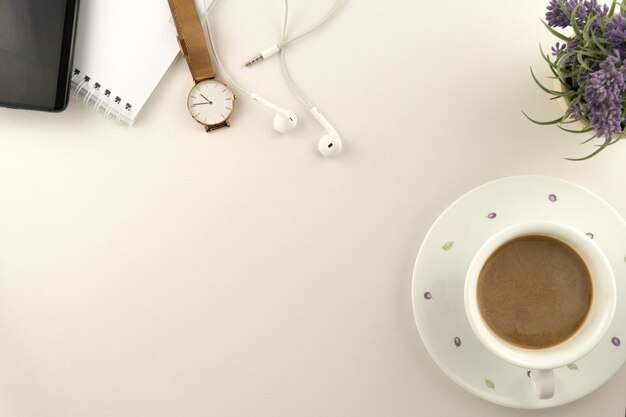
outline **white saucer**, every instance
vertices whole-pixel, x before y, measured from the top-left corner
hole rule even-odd
[[[535,176],[521,176],[501,179],[476,188],[452,204],[436,221],[425,238],[415,264],[412,291],[414,315],[419,332],[426,347],[437,364],[455,382],[472,393],[493,403],[516,408],[547,408],[571,402],[586,396],[609,380],[626,361],[626,240],[626,223],[614,209],[596,195],[577,185],[552,178]],[[598,244],[608,257],[614,270],[618,293],[618,304],[613,322],[606,336],[592,352],[574,364],[555,370],[556,390],[554,397],[548,400],[537,400],[525,370],[509,364],[487,350],[472,332],[464,308],[463,290],[466,271],[473,256],[485,240],[500,229],[517,223],[532,221],[553,221],[569,225],[583,231]]]

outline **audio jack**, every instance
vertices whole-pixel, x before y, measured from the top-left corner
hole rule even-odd
[[[252,59],[245,63],[245,66],[248,67],[260,61],[264,60],[264,59],[263,55],[259,54]]]
[[[282,48],[284,44],[280,43],[271,46],[263,51],[247,62],[245,64],[246,67],[250,67],[250,66],[262,61],[274,55],[279,52]]]

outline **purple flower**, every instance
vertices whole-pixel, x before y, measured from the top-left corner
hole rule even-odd
[[[557,55],[565,50],[567,46],[567,44],[561,44],[558,42],[551,48],[552,54],[553,56],[557,56]]]
[[[605,61],[600,64],[600,69],[592,72],[582,85],[584,92],[584,98],[587,105],[587,116],[589,117],[591,127],[595,130],[598,137],[604,137],[608,139],[621,132],[622,114],[622,94],[626,89],[626,69],[617,52],[617,56],[609,56]]]
[[[578,120],[582,118],[582,111],[578,105],[570,105],[567,111],[568,117],[573,120]]]
[[[564,52],[568,52],[577,51],[579,43],[579,42],[578,38],[573,38],[572,40],[568,41],[564,50]],[[574,63],[576,59],[575,55],[570,55],[564,60],[564,64],[565,68],[570,69]]]
[[[569,15],[571,15],[576,8],[576,21],[579,26],[584,26],[588,19],[595,16],[603,16],[607,14],[609,10],[608,6],[606,4],[600,5],[597,0],[562,0],[563,4]],[[546,14],[546,20],[549,25],[553,27],[559,27],[564,28],[570,25],[570,20],[561,7],[559,0],[550,0]]]
[[[546,16],[546,20],[548,24],[552,27],[559,27],[564,28],[570,25],[570,21],[564,13],[558,0],[551,0],[547,8]],[[569,7],[569,3],[571,3],[571,0],[564,0],[565,8],[571,13],[572,8]]]
[[[611,51],[618,49],[623,56],[626,51],[626,19],[622,14],[617,14],[612,17],[608,22],[605,27],[605,31],[604,35],[609,42],[609,47]]]
[[[581,70],[577,78],[577,83],[582,86],[586,84],[586,82],[589,80],[590,74],[591,73]]]

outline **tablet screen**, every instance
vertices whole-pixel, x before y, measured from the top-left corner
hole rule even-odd
[[[13,107],[21,107],[48,110],[61,110],[66,102],[71,58],[72,42],[76,0],[0,0],[0,103]]]

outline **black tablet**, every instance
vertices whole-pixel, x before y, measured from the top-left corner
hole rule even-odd
[[[0,105],[5,107],[52,111],[63,111],[67,105],[69,95],[74,39],[77,18],[78,0],[0,0]]]

